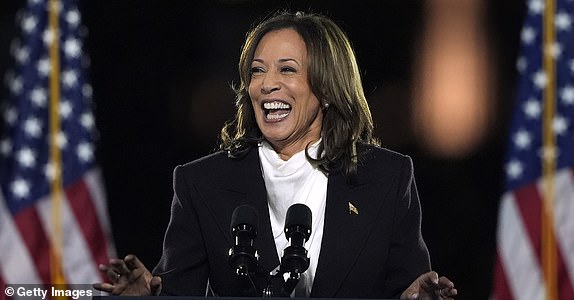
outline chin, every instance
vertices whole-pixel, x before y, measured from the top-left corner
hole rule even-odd
[[[289,135],[289,131],[288,133],[285,127],[286,126],[277,126],[280,124],[264,124],[263,126],[259,126],[264,138],[269,141],[280,141],[286,139]]]

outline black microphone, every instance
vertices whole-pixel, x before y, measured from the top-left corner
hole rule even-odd
[[[294,204],[287,210],[285,225],[285,234],[289,242],[289,246],[284,250],[280,268],[282,273],[290,273],[290,278],[298,280],[301,273],[305,272],[309,266],[309,259],[307,251],[304,246],[311,234],[312,214],[310,208],[303,204]]]
[[[257,234],[258,215],[256,209],[249,205],[242,205],[235,208],[232,215],[231,224],[231,233],[235,239],[235,244],[229,251],[229,263],[235,271],[237,275],[244,276],[256,271],[258,255],[253,245],[253,241]]]

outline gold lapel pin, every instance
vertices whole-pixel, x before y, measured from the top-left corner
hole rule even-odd
[[[358,209],[350,202],[348,202],[349,214],[354,214],[358,215],[359,213]]]

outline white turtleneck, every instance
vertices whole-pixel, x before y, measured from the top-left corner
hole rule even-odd
[[[305,245],[310,259],[309,269],[302,276],[292,296],[299,297],[309,297],[310,295],[319,257],[323,230],[328,178],[324,173],[307,160],[304,150],[295,154],[287,161],[282,160],[267,141],[261,142],[258,149],[267,193],[269,214],[276,247],[280,259],[282,255],[282,251],[289,245],[284,233],[285,217],[288,209],[292,204],[299,203],[306,204],[312,211],[312,233]],[[309,147],[308,152],[311,157],[316,158],[318,149],[319,141]]]

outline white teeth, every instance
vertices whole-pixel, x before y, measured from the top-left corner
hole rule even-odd
[[[285,103],[281,102],[267,102],[263,104],[264,109],[290,109],[291,107],[291,106]]]
[[[285,113],[281,114],[267,114],[267,119],[273,120],[278,119],[280,119],[285,117],[290,114],[288,113]]]

